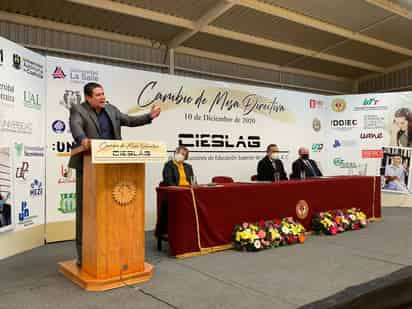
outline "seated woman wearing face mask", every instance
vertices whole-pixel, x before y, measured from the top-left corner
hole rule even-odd
[[[194,176],[192,166],[184,161],[188,159],[189,151],[185,146],[179,146],[176,150],[174,157],[174,159],[170,160],[164,165],[163,172],[163,181],[162,185],[167,186],[189,186],[192,184]]]
[[[192,167],[190,164],[183,162],[188,159],[189,150],[183,146],[179,146],[176,150],[175,154],[173,159],[165,163],[163,170],[163,180],[160,186],[190,186],[193,182],[194,176]],[[156,236],[158,239],[158,243],[157,245],[159,252],[162,248],[161,241],[168,239],[167,235],[168,231],[168,201],[164,199],[161,203],[160,211],[158,215],[156,230]]]
[[[267,146],[267,154],[264,158],[259,161],[257,169],[257,180],[262,181],[271,181],[288,180],[282,161],[279,158],[279,150],[276,144],[271,144]]]

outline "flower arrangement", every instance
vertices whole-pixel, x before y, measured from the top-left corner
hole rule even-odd
[[[367,218],[365,214],[359,209],[353,208],[348,209],[331,210],[326,212],[321,212],[314,215],[312,221],[312,228],[317,234],[323,233],[329,235],[334,235],[350,230],[357,230],[363,228],[367,226]]]
[[[262,220],[256,223],[249,223],[245,222],[234,227],[233,235],[232,236],[235,248],[239,250],[254,251],[259,251],[265,249],[274,248],[280,246],[291,245],[297,243],[303,243],[305,240],[305,229],[301,224],[294,221],[292,217],[288,217],[281,220],[276,219],[267,221]]]

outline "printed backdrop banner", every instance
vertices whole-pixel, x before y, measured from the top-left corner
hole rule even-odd
[[[131,115],[147,113],[154,104],[161,105],[162,114],[149,125],[135,128],[122,127],[122,139],[164,142],[171,156],[178,145],[186,145],[190,150],[189,162],[192,164],[198,183],[209,183],[213,176],[230,176],[239,181],[250,181],[251,176],[256,174],[257,163],[265,154],[266,146],[271,143],[275,143],[280,147],[286,170],[290,173],[291,162],[297,157],[298,146],[314,147],[313,157],[323,165],[323,148],[324,130],[316,125],[326,120],[325,96],[222,82],[209,81],[168,75],[51,57],[47,57],[47,86],[48,90],[47,107],[47,159],[48,193],[47,221],[65,221],[74,219],[75,203],[74,171],[67,169],[68,156],[72,140],[68,120],[70,106],[83,101],[83,87],[85,83],[94,81],[102,84],[108,101],[119,108],[122,112]],[[155,221],[155,189],[161,180],[163,164],[147,164],[146,173],[146,228],[153,228]]]
[[[326,130],[325,150],[328,155],[324,163],[327,174],[333,175],[359,173],[365,173],[369,175],[383,175],[382,182],[383,189],[398,193],[407,193],[411,190],[408,178],[410,170],[410,152],[412,145],[412,92],[400,92],[394,93],[351,95],[327,98],[327,120],[324,125]],[[400,156],[398,163],[396,158],[392,160],[396,156]]]
[[[43,224],[45,220],[44,215],[45,211],[44,200],[44,148],[45,142],[44,133],[46,92],[45,85],[45,57],[39,55],[5,39],[0,38],[0,193],[5,200],[4,206],[0,208],[0,232],[5,231],[10,232],[0,234],[0,238],[7,237],[12,233]]]

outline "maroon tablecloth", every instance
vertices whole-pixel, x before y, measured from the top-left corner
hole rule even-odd
[[[245,221],[252,222],[277,218],[293,217],[304,225],[309,231],[313,213],[329,210],[356,207],[365,212],[368,217],[381,217],[381,200],[380,177],[352,176],[344,176],[296,181],[288,181],[272,183],[235,183],[216,186],[196,186],[192,188],[176,187],[157,187],[158,211],[158,218],[155,235],[159,236],[163,228],[159,218],[163,200],[168,202],[168,224],[167,228],[170,250],[171,254],[178,257],[188,256],[218,250],[230,245],[232,232],[235,225]],[[297,213],[297,203],[304,200],[309,208],[305,219],[299,219]]]

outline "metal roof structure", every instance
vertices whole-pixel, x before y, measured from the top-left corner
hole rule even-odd
[[[412,64],[412,0],[173,0],[1,0],[0,5],[0,20],[5,21],[127,43],[160,48],[175,53],[198,56],[214,60],[333,80],[360,80],[401,68]]]

